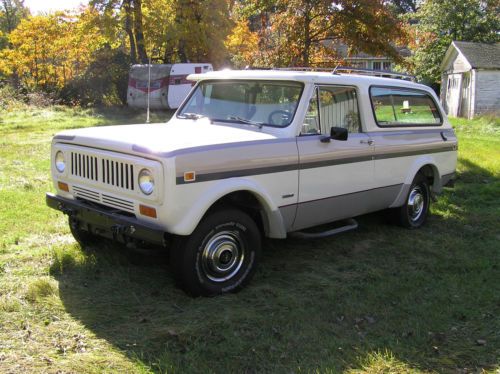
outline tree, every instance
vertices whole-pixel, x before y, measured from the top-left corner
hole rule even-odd
[[[256,32],[252,32],[249,27],[249,22],[245,19],[238,19],[230,35],[226,38],[225,44],[231,57],[232,62],[235,66],[240,67],[255,65],[256,59],[256,51],[258,51],[259,36]]]
[[[175,61],[186,62],[203,62],[208,61],[219,66],[223,64],[227,58],[227,50],[224,42],[231,30],[232,26],[232,22],[229,15],[229,5],[227,0],[173,0],[173,11],[175,15],[174,21],[170,30],[168,30],[166,36],[167,44],[170,48],[166,51],[165,60],[173,62]]]
[[[426,0],[415,15],[419,23],[415,27],[414,33],[415,43],[413,47],[414,55],[411,59],[413,65],[414,73],[418,79],[431,84],[440,82],[440,66],[446,51],[452,41],[491,42],[496,42],[500,40],[500,19],[498,15],[500,11],[500,6],[497,0],[463,0],[459,2],[452,0]]]
[[[7,47],[8,41],[7,43],[8,36],[17,26],[21,20],[29,15],[29,11],[24,5],[24,0],[0,0],[0,50]]]
[[[11,47],[0,52],[0,59],[3,63],[0,67],[7,74],[17,73],[23,86],[29,89],[41,89],[47,91],[59,91],[71,80],[82,74],[91,62],[92,53],[103,45],[105,41],[98,29],[88,25],[81,21],[82,18],[76,18],[63,12],[59,12],[54,14],[31,17],[22,20],[15,30],[11,32],[8,39]]]
[[[143,0],[91,0],[89,4],[92,8],[100,12],[107,21],[114,26],[118,23],[123,25],[123,29],[127,33],[130,52],[131,63],[139,62],[144,63],[148,63],[148,56],[146,50],[146,41],[144,36],[143,23]]]
[[[334,2],[326,0],[248,0],[246,7],[265,15],[266,20],[259,32],[261,37],[260,54],[264,56],[265,62],[277,66],[303,66],[329,64],[336,59],[335,52],[331,47],[332,41],[341,41],[349,45],[352,51],[362,51],[374,54],[384,54],[399,60],[393,41],[404,36],[399,22],[393,15],[383,0],[342,0]]]
[[[399,15],[410,13],[415,13],[418,9],[419,6],[422,1],[423,0],[391,0],[387,2],[388,6],[393,9],[394,13],[398,14]]]

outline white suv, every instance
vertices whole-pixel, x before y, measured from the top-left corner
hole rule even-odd
[[[212,295],[238,290],[248,282],[254,273],[260,255],[262,237],[285,238],[292,232],[315,237],[303,230],[318,225],[343,220],[374,211],[391,208],[399,223],[408,228],[416,228],[424,224],[432,197],[454,178],[457,156],[457,139],[433,91],[426,86],[398,79],[320,72],[262,70],[258,71],[221,71],[189,76],[198,82],[169,123],[100,127],[65,131],[55,136],[52,145],[52,175],[57,194],[47,194],[47,205],[69,215],[71,231],[82,246],[103,236],[132,246],[142,246],[145,242],[169,250],[173,272],[182,287],[192,295]],[[322,233],[326,235],[356,227],[351,219],[347,225]]]

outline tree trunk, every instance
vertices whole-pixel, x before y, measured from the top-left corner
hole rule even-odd
[[[131,0],[124,0],[122,5],[124,9],[125,13],[125,30],[129,38],[130,46],[130,53],[131,63],[133,64],[137,63],[137,51],[135,39],[132,27],[132,17]]]
[[[148,63],[148,58],[145,47],[145,43],[143,30],[142,17],[142,0],[133,0],[134,4],[133,11],[134,9],[134,31],[137,49],[138,56],[139,60],[143,63]]]

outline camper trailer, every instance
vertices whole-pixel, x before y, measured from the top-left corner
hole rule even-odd
[[[187,75],[195,73],[205,73],[213,70],[212,64],[206,63],[180,63],[178,64],[156,64],[152,65],[149,73],[149,65],[133,65],[130,69],[127,97],[127,102],[130,107],[139,108],[147,108],[148,98],[148,81],[150,94],[149,103],[151,109],[177,109],[189,92],[194,83],[187,80]],[[152,75],[149,82],[149,74]]]

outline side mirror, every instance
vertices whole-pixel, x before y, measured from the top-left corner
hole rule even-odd
[[[330,136],[330,138],[335,140],[346,141],[348,138],[348,132],[346,128],[336,127],[331,127]]]

